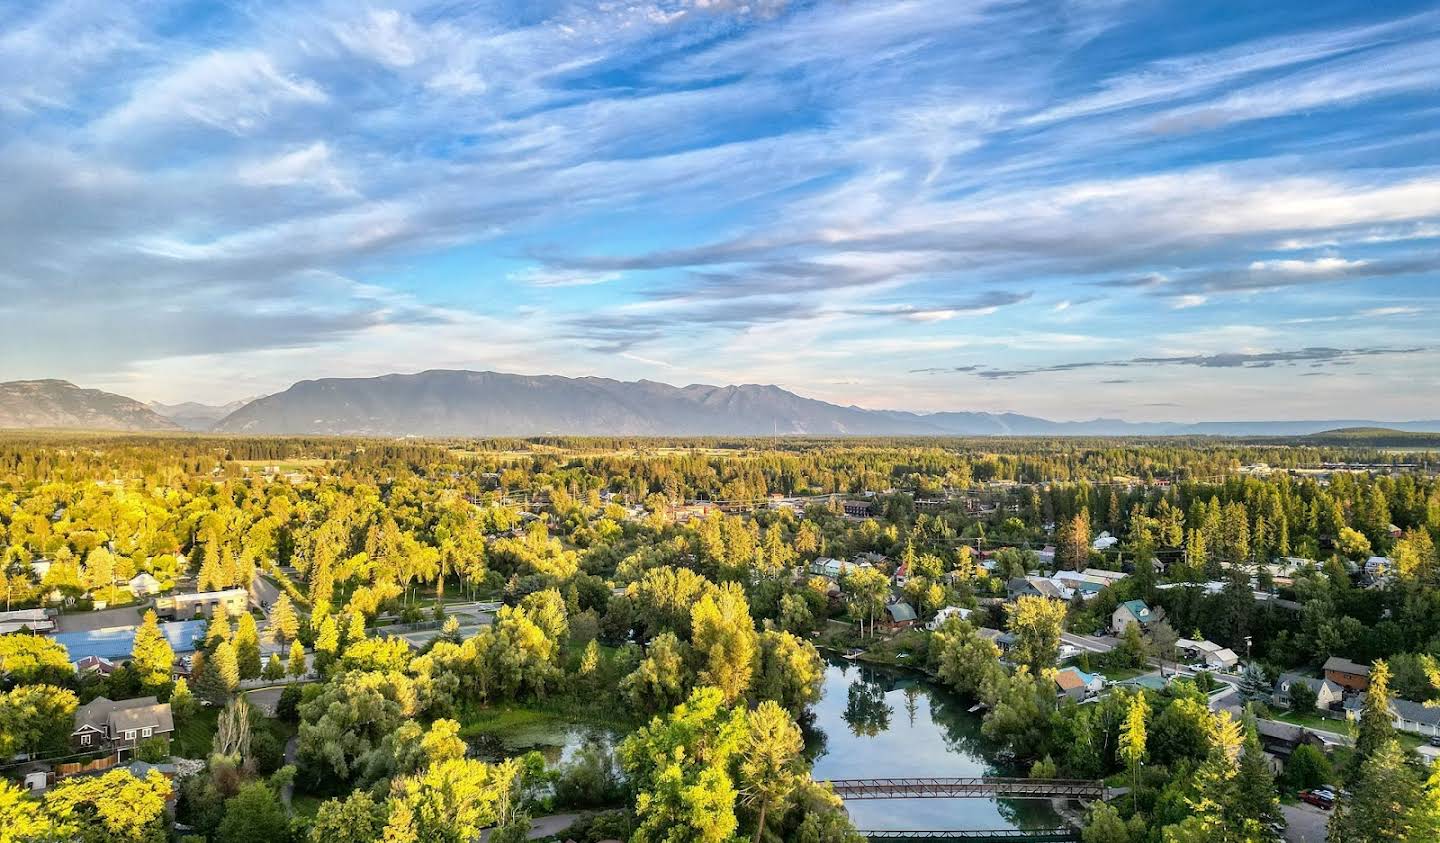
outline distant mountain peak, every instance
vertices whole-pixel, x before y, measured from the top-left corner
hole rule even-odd
[[[138,431],[161,431],[178,429],[177,425],[134,399],[100,390],[81,388],[68,381],[57,379],[38,379],[13,381],[0,383],[0,428],[41,428]]]

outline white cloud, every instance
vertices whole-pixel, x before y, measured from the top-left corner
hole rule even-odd
[[[266,53],[253,49],[225,49],[205,53],[177,65],[154,78],[139,81],[130,100],[103,118],[96,127],[99,134],[113,140],[123,140],[131,132],[143,133],[175,124],[199,124],[235,135],[257,133],[280,109],[300,105],[314,105],[326,102],[328,96],[315,81],[283,72]]]
[[[1207,303],[1208,299],[1204,295],[1189,294],[1179,296],[1175,299],[1172,305],[1172,309],[1186,309],[1201,306]]]

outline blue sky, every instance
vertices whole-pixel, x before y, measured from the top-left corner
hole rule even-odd
[[[76,0],[0,6],[0,378],[61,377],[145,399],[222,401],[282,389],[298,379],[454,368],[710,383],[771,383],[837,403],[922,410],[1012,410],[1058,418],[1204,419],[1440,416],[1440,7],[1433,3],[1177,3],[1070,0],[1031,3],[940,0],[394,3],[189,3]]]

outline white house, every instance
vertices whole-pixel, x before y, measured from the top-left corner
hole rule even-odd
[[[1440,735],[1440,707],[1432,707],[1413,701],[1396,698],[1391,698],[1390,705],[1393,726],[1396,730],[1418,735],[1430,737]],[[1363,709],[1365,694],[1357,694],[1348,698],[1344,705],[1347,717],[1352,720],[1358,720]]]
[[[1119,540],[1107,532],[1100,533],[1093,541],[1092,548],[1096,551],[1104,551],[1109,549],[1118,544]]]
[[[935,617],[926,624],[926,628],[931,631],[936,630],[948,620],[953,617],[957,617],[963,620],[968,620],[972,614],[972,610],[960,607],[950,606],[946,606],[938,611]]]
[[[135,597],[140,598],[159,593],[162,589],[158,580],[148,572],[140,572],[128,581],[127,587]]]
[[[1192,640],[1180,638],[1176,642],[1176,647],[1185,657],[1188,661],[1202,663],[1209,669],[1220,671],[1232,670],[1239,662],[1238,656],[1231,650],[1208,640]]]

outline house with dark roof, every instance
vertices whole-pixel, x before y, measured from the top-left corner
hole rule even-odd
[[[904,601],[889,604],[885,608],[886,615],[881,625],[892,631],[911,628],[919,621],[914,608]]]
[[[1422,703],[1393,697],[1390,701],[1390,709],[1393,727],[1398,731],[1429,737],[1440,735],[1440,706],[1428,706]],[[1359,721],[1367,694],[1355,694],[1346,700],[1344,706],[1347,719]]]
[[[1364,691],[1368,689],[1371,668],[1367,665],[1363,665],[1338,656],[1331,656],[1325,663],[1323,668],[1326,679],[1340,686],[1347,691]]]
[[[77,709],[74,715],[74,729],[72,733],[72,746],[80,753],[112,748],[122,761],[129,756],[141,741],[163,736],[168,740],[175,730],[170,704],[158,702],[155,696],[116,701],[100,697]]]

